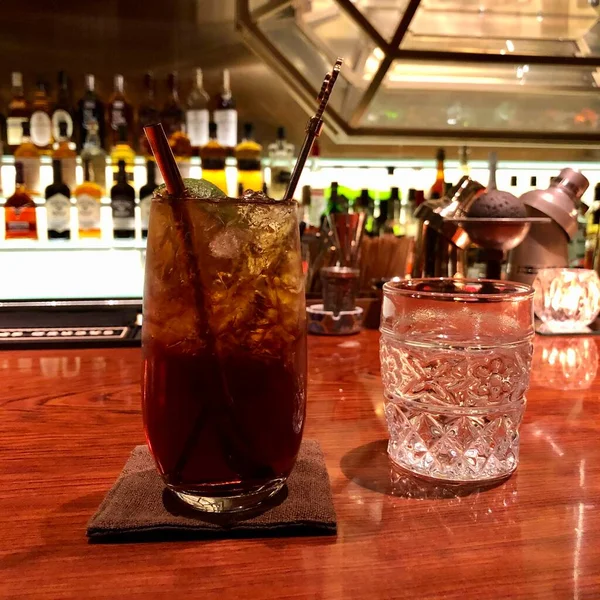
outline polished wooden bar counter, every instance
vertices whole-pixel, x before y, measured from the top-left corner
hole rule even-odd
[[[522,427],[521,462],[516,474],[500,486],[462,496],[417,485],[392,473],[386,456],[386,437],[378,359],[378,333],[368,331],[354,337],[310,338],[309,353],[310,374],[306,437],[319,439],[325,452],[338,516],[338,537],[300,537],[127,544],[88,544],[85,534],[86,523],[121,470],[133,446],[144,441],[140,409],[140,350],[134,349],[16,351],[0,353],[0,598],[416,598],[532,598],[600,598],[600,385],[597,342],[592,338],[537,338],[527,413]]]

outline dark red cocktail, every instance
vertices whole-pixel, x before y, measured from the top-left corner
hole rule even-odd
[[[147,440],[160,472],[169,488],[185,501],[200,509],[217,512],[245,509],[280,490],[294,465],[302,437],[305,412],[306,368],[306,342],[304,288],[295,202],[276,201],[256,195],[242,199],[188,198],[177,200],[179,209],[186,210],[192,229],[188,243],[197,264],[191,265],[184,258],[183,242],[173,217],[172,201],[159,196],[152,202],[146,262],[143,340],[143,409]]]

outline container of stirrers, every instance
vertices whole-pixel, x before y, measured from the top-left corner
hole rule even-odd
[[[387,280],[396,277],[404,277],[406,273],[410,272],[410,263],[414,241],[412,237],[397,237],[388,234],[375,238],[363,238],[361,246],[360,261],[360,282],[359,287],[360,291],[372,290],[373,281]]]

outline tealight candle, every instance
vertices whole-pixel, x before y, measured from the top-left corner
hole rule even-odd
[[[544,324],[546,330],[560,333],[585,330],[587,326],[595,320],[600,311],[600,280],[595,271],[586,269],[550,268],[540,270],[533,285],[535,291],[534,304],[534,312]]]

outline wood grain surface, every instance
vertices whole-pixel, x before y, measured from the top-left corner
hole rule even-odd
[[[338,538],[279,538],[108,545],[88,545],[84,526],[119,473],[133,446],[144,441],[140,411],[140,351],[135,349],[13,351],[0,353],[0,598],[465,598],[579,599],[600,597],[600,411],[597,342],[590,338],[537,338],[532,382],[527,412],[522,428],[521,463],[515,475],[499,487],[458,495],[441,488],[428,488],[391,472],[387,459],[378,358],[378,333],[367,331],[351,338],[309,338],[309,400],[306,436],[320,440],[326,456],[339,522]]]

